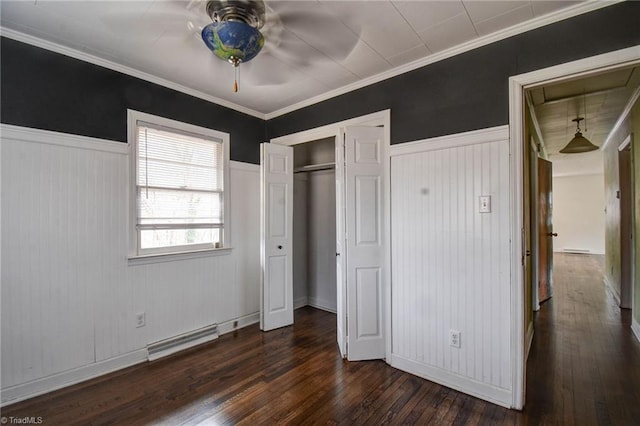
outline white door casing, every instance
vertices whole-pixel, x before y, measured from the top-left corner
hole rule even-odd
[[[347,358],[346,304],[346,277],[344,268],[346,263],[345,240],[345,205],[344,182],[344,146],[342,137],[336,137],[335,150],[335,170],[336,192],[336,267],[337,307],[336,311],[337,315],[337,340],[341,358]]]
[[[261,150],[261,307],[260,326],[261,330],[266,331],[293,324],[293,284],[292,280],[293,270],[292,255],[293,233],[293,148],[286,146],[267,143],[261,143]]]
[[[381,359],[385,357],[384,309],[385,251],[383,224],[385,208],[384,201],[384,129],[379,127],[347,127],[345,133],[344,163],[346,252],[345,267],[347,294],[347,356],[350,361],[372,359]]]
[[[510,346],[512,354],[511,361],[513,384],[513,400],[511,408],[523,409],[525,400],[524,395],[526,372],[525,352],[524,348],[525,342],[523,322],[517,319],[524,319],[524,272],[520,267],[522,253],[513,247],[521,247],[522,237],[523,192],[522,187],[523,176],[522,151],[524,147],[524,89],[591,75],[604,71],[640,64],[640,46],[631,47],[562,64],[509,77],[509,108],[511,179],[511,196],[512,270],[512,292],[511,297],[512,329]],[[605,141],[602,148],[603,150],[620,124],[618,121]]]

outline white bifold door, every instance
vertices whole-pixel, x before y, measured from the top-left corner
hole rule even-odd
[[[266,331],[293,324],[293,268],[292,263],[293,223],[293,149],[287,146],[263,143],[261,149],[261,265],[262,269],[261,302],[261,311],[260,322],[261,330]]]
[[[337,339],[341,354],[349,360],[381,359],[385,357],[384,319],[385,239],[383,230],[385,221],[384,176],[385,169],[384,132],[381,127],[347,127],[336,144],[336,230],[337,234],[336,253],[337,287]],[[265,331],[293,324],[292,241],[293,193],[293,149],[287,146],[272,144],[261,144],[262,225],[262,244],[261,329]]]
[[[342,250],[338,271],[342,271],[345,279],[338,281],[338,294],[341,292],[340,284],[344,285],[345,304],[338,303],[338,323],[345,327],[342,334],[340,329],[337,336],[346,335],[345,351],[348,360],[357,360],[380,359],[385,357],[383,306],[385,246],[383,229],[384,211],[384,158],[383,129],[379,127],[347,127],[344,133],[343,195],[344,215]],[[345,342],[339,342],[341,349]]]

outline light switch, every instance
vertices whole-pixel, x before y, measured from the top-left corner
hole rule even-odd
[[[479,212],[482,213],[490,213],[491,211],[491,196],[480,196],[479,199]]]

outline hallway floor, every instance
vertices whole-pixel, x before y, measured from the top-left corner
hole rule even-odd
[[[529,424],[568,424],[635,425],[640,424],[640,345],[631,332],[631,310],[621,310],[610,292],[603,284],[603,257],[594,255],[554,254],[554,296],[542,305],[540,311],[534,315],[535,333],[527,369],[527,403],[523,413]]]

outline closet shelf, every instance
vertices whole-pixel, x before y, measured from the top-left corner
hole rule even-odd
[[[294,173],[305,172],[324,170],[335,169],[335,162],[331,162],[329,163],[325,163],[308,165],[295,168],[294,169]]]

